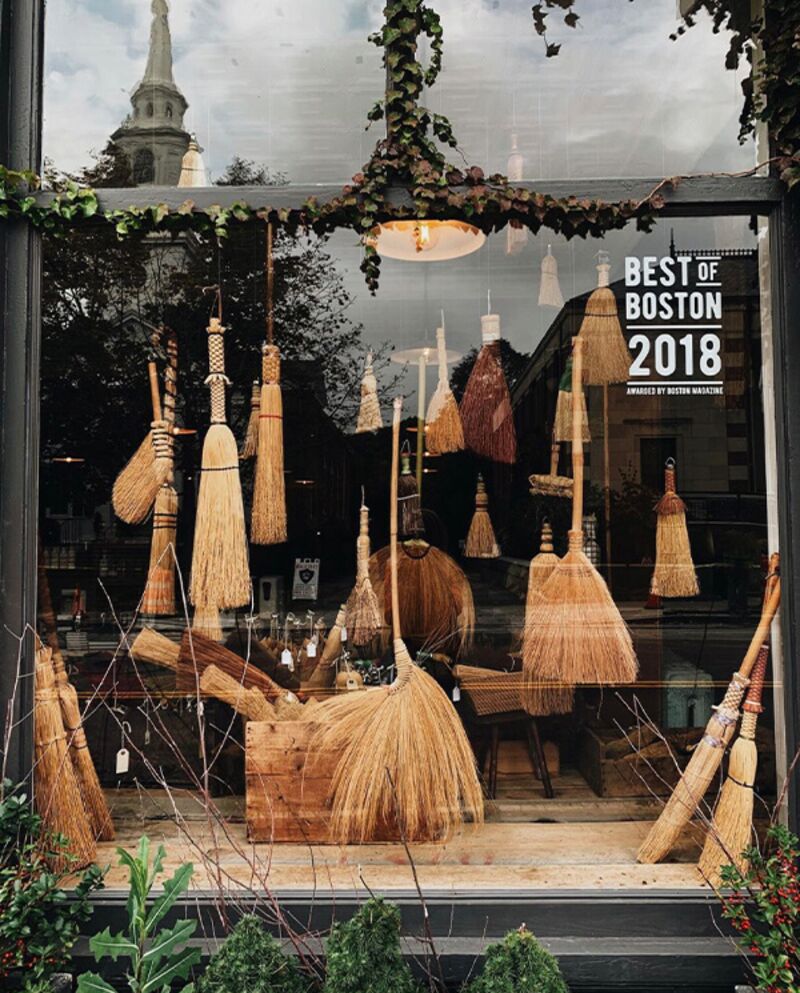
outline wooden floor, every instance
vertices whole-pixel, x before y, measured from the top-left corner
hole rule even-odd
[[[567,771],[555,780],[556,798],[548,801],[522,777],[500,777],[497,802],[488,803],[486,823],[479,827],[466,826],[445,844],[414,844],[410,850],[420,886],[427,893],[452,893],[473,890],[695,889],[705,887],[694,864],[699,851],[696,838],[688,838],[665,865],[639,866],[634,855],[660,805],[647,799],[607,800],[593,796],[579,775]],[[117,844],[132,850],[143,832],[166,846],[168,868],[190,859],[196,866],[194,888],[204,890],[307,892],[370,890],[381,892],[413,891],[416,883],[408,855],[400,843],[344,846],[247,843],[241,797],[217,801],[219,817],[210,818],[198,799],[189,794],[126,790],[109,793],[117,826],[117,841],[99,845],[98,863],[111,866],[105,885],[111,890],[123,888],[127,874],[115,864]]]

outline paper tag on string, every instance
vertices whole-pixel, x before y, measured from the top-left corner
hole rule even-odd
[[[347,628],[343,625],[340,630],[341,632],[341,641],[346,642],[348,638]]]
[[[129,768],[130,758],[129,751],[124,747],[119,749],[116,755],[116,774],[120,775],[128,772]]]
[[[293,659],[291,651],[286,648],[282,650],[281,657],[281,664],[290,668],[293,664]]]
[[[452,693],[452,701],[456,703],[460,701],[461,697],[461,693],[460,686],[457,684],[453,686]]]
[[[315,658],[317,655],[317,646],[315,641],[310,641],[306,647],[306,654],[307,658]]]
[[[203,717],[204,713],[204,702],[202,699],[198,701],[197,709],[197,713],[198,717]]]

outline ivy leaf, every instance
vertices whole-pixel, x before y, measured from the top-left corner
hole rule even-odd
[[[546,47],[546,57],[551,58],[557,56],[561,48],[561,44],[552,43],[548,43]]]

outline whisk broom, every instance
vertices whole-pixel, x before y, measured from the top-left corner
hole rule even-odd
[[[568,534],[568,550],[542,588],[539,600],[528,610],[523,647],[523,665],[529,680],[539,679],[561,681],[568,684],[612,684],[635,681],[637,662],[629,632],[604,580],[584,553],[582,524],[584,471],[582,435],[580,421],[580,394],[582,390],[582,340],[576,337],[573,341],[573,437],[572,442],[573,488],[572,527]]]
[[[765,599],[759,623],[738,671],[734,673],[721,704],[715,710],[706,727],[706,732],[693,753],[685,770],[659,817],[651,828],[637,854],[638,862],[655,863],[661,861],[672,849],[683,829],[694,815],[722,761],[725,751],[733,736],[738,718],[738,711],[761,647],[768,636],[770,626],[780,605],[780,578],[777,573],[779,559],[773,554]]]
[[[274,272],[272,224],[268,222],[266,256],[267,282],[267,338],[262,355],[262,387],[259,418],[259,428],[251,524],[251,539],[255,544],[266,545],[279,544],[287,541],[287,525],[284,468],[283,427],[283,410],[280,383],[280,352],[274,341]]]
[[[400,603],[398,593],[398,517],[397,502],[400,423],[402,400],[396,399],[393,412],[391,500],[390,504],[392,617],[396,679],[390,686],[382,686],[359,693],[343,694],[326,704],[326,719],[319,731],[321,746],[341,755],[331,782],[331,834],[338,842],[366,841],[374,837],[379,828],[396,817],[409,841],[445,837],[468,816],[476,823],[483,820],[483,801],[473,753],[455,709],[438,684],[412,661],[400,633]]]
[[[257,455],[258,436],[261,396],[261,387],[259,381],[255,380],[252,385],[250,414],[240,453],[240,460],[248,460],[253,458]]]
[[[458,405],[449,383],[445,337],[444,314],[442,314],[442,326],[436,330],[439,376],[437,386],[429,404],[427,412],[427,432],[426,439],[428,450],[434,454],[444,454],[459,451],[465,447],[464,436]]]
[[[153,417],[150,430],[134,454],[115,480],[112,492],[112,505],[117,516],[128,524],[138,524],[144,521],[150,511],[160,487],[167,480],[171,467],[171,454],[173,440],[169,433],[167,423],[162,419],[157,369],[154,358],[147,362]]]
[[[686,522],[686,505],[676,492],[674,459],[668,459],[665,468],[665,493],[656,505],[657,522],[656,545],[656,560],[650,588],[651,595],[672,598],[697,596],[699,591]]]
[[[75,862],[60,857],[55,860],[57,867],[77,869],[92,864],[96,855],[96,845],[82,800],[67,742],[52,661],[52,648],[41,645],[36,653],[34,701],[34,797],[37,811],[49,833],[64,835],[68,841],[68,850]]]
[[[558,475],[558,467],[560,452],[560,445],[554,438],[551,447],[551,461],[549,474],[533,474],[529,476],[530,491],[531,495],[546,496],[560,498],[571,498],[573,491],[573,479],[570,477]]]
[[[382,628],[383,622],[379,604],[369,576],[370,541],[369,534],[369,511],[363,501],[363,492],[360,513],[360,531],[357,540],[357,572],[355,585],[346,604],[346,624],[350,639],[355,646],[366,646]]]
[[[373,356],[371,350],[367,356],[366,364],[361,384],[361,396],[359,412],[356,429],[356,433],[374,432],[381,429],[383,425],[380,407],[377,392],[377,383],[372,364]]]
[[[476,507],[465,542],[464,555],[470,558],[497,558],[501,554],[495,535],[488,509],[488,496],[482,475],[478,474],[475,503]]]
[[[755,737],[758,716],[763,710],[761,699],[770,646],[765,642],[761,648],[751,676],[751,681],[744,704],[740,732],[731,749],[727,777],[723,785],[699,862],[698,868],[710,885],[717,887],[721,881],[721,867],[732,863],[744,874],[748,863],[743,853],[750,843],[753,829],[754,789],[758,759]]]
[[[224,351],[224,328],[220,316],[210,318],[208,331],[209,365],[210,373],[206,381],[210,385],[211,407],[211,422],[205,437],[202,455],[202,467],[197,506],[191,576],[190,598],[195,607],[214,610],[233,608],[249,604],[251,599],[251,586],[248,561],[248,551],[236,439],[226,421],[225,387],[229,381],[225,374]]]

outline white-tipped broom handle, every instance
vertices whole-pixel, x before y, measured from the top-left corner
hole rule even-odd
[[[780,605],[781,592],[780,577],[776,576],[772,583],[771,590],[764,606],[758,626],[752,637],[750,645],[738,671],[743,678],[749,678],[759,654],[762,644],[768,640],[770,627]]]
[[[439,368],[439,382],[447,384],[449,380],[447,365],[446,347],[444,321],[444,317],[442,317],[443,322],[441,327],[437,328],[436,334],[437,340],[438,370]]]
[[[400,429],[403,401],[403,397],[396,397],[393,404],[391,481],[390,490],[390,567],[392,618],[392,628],[393,638],[397,641],[401,636],[401,629],[399,613],[398,570],[398,505],[399,461],[399,445]]]
[[[583,506],[584,464],[581,415],[582,379],[582,355],[583,343],[579,337],[574,337],[573,342],[572,385],[572,453],[573,483],[572,532],[580,532],[582,528]]]

